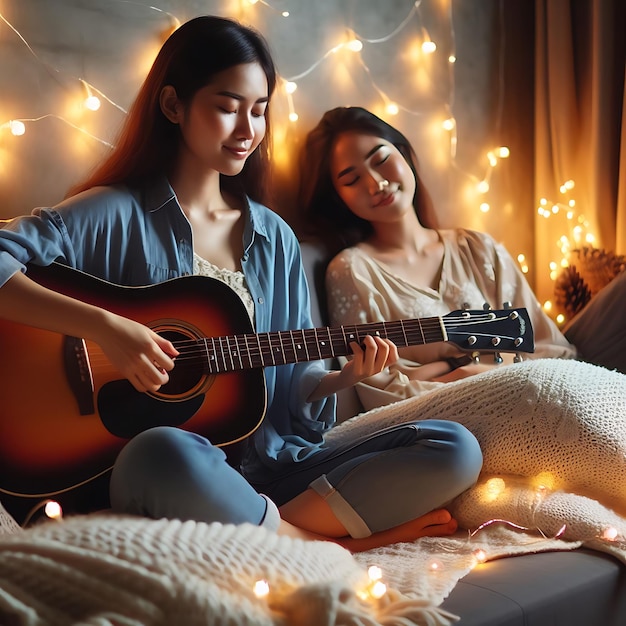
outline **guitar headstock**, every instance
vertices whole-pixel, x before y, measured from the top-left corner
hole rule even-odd
[[[523,308],[509,308],[498,310],[459,310],[451,312],[442,318],[447,335],[447,340],[453,343],[460,349],[467,352],[495,352],[530,353],[534,352],[534,335],[532,325],[527,310]]]

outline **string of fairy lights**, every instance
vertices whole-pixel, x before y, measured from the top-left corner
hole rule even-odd
[[[425,25],[420,11],[423,0],[408,3],[407,13],[389,32],[377,37],[364,37],[351,28],[345,28],[343,38],[313,61],[306,68],[291,75],[280,77],[279,91],[286,100],[289,124],[298,124],[298,87],[303,80],[342,52],[353,55],[369,78],[373,90],[382,103],[384,114],[390,118],[402,112],[419,117],[423,112],[405,105],[389,95],[376,81],[363,56],[364,48],[389,42],[408,29],[415,31],[422,57],[442,53],[446,55],[450,76],[449,97],[439,123],[447,138],[450,157],[454,166],[458,146],[457,123],[453,113],[454,97],[454,66],[457,60],[451,15],[452,3],[447,0],[450,26],[450,43],[447,50],[442,50]],[[561,199],[555,202],[543,197],[539,203],[538,214],[545,219],[565,218],[564,233],[556,244],[561,255],[561,261],[554,261],[550,268],[551,278],[555,279],[560,267],[566,266],[570,251],[583,243],[593,243],[595,239],[585,218],[577,213],[576,202],[572,195],[575,185],[573,180],[567,180],[560,188]],[[95,85],[81,77],[69,75],[61,68],[48,64],[37,52],[25,36],[0,11],[0,28],[5,28],[23,45],[36,62],[47,68],[51,73],[75,80],[80,87],[82,110],[94,115],[101,111],[103,101],[124,115],[126,109]],[[43,120],[53,118],[62,122],[71,129],[108,148],[113,147],[107,140],[93,133],[84,125],[66,116],[51,112],[35,117],[13,117],[4,121],[0,118],[0,143],[5,133],[17,139]],[[484,172],[480,176],[465,172],[474,185],[480,201],[475,209],[486,214],[492,209],[488,200],[491,180],[501,162],[510,156],[509,147],[500,145],[492,147],[484,156],[484,163],[475,166]],[[387,593],[380,568],[373,566],[368,571],[368,580],[358,594],[362,599],[376,601]],[[251,7],[259,5],[281,19],[289,19],[290,11],[278,9],[264,0],[239,0],[239,10],[244,13]],[[495,501],[506,491],[505,478],[491,478],[484,485],[484,497],[489,501]],[[60,505],[51,499],[38,504],[28,516],[25,525],[37,511],[43,510],[45,515],[52,519],[61,519],[63,514]],[[180,20],[173,14],[160,8],[126,0],[114,1],[161,13],[171,29],[165,36],[180,25]],[[272,592],[266,580],[251,581],[256,597],[264,597]],[[549,482],[538,478],[536,489],[538,502],[550,493]],[[605,528],[599,538],[611,542],[624,540],[614,528]],[[515,525],[505,520],[493,519],[473,531],[468,538],[469,542],[484,528],[496,523]],[[481,548],[473,552],[473,566],[479,565],[490,558]],[[523,272],[529,272],[528,261],[524,255],[519,255],[518,261]],[[433,561],[430,569],[434,572],[441,568],[441,563]],[[534,532],[538,530],[517,526],[521,530]],[[546,301],[544,308],[549,311],[551,303]],[[502,106],[495,108],[500,116]],[[562,536],[565,525],[556,536]],[[0,117],[2,112],[0,98]]]
[[[487,520],[474,529],[467,532],[466,552],[459,554],[459,559],[471,570],[490,560],[491,556],[486,548],[480,543],[480,535],[487,529],[494,526],[503,526],[526,534],[528,545],[533,545],[533,551],[539,550],[542,540],[556,540],[567,536],[568,522],[562,523],[557,532],[551,535],[547,534],[539,527],[524,526],[510,520],[495,517]],[[367,569],[367,578],[355,590],[356,595],[364,602],[370,602],[375,605],[388,592],[382,569],[376,565],[370,565]],[[549,473],[544,472],[528,480],[527,488],[532,496],[529,514],[532,520],[552,493],[559,492],[554,479]],[[511,497],[507,492],[510,488],[505,477],[490,476],[483,479],[476,487],[481,502],[498,506],[498,500],[510,501]],[[37,511],[42,510],[47,519],[54,521],[63,520],[63,509],[57,501],[49,499],[36,504],[27,516],[23,526],[28,524]],[[613,525],[607,525],[585,540],[598,540],[622,549],[626,548],[626,538]],[[264,578],[249,580],[251,591],[258,599],[266,599],[273,591],[268,581]],[[433,556],[427,566],[429,574],[435,576],[451,565],[443,559]],[[511,489],[517,488],[514,480]]]
[[[385,113],[390,116],[397,115],[400,111],[419,116],[421,112],[402,105],[389,96],[373,79],[370,71],[361,54],[365,45],[373,46],[390,41],[406,28],[414,27],[417,21],[417,35],[421,40],[421,50],[424,55],[431,55],[438,51],[438,45],[431,37],[421,18],[420,11],[422,0],[412,2],[407,14],[391,32],[376,38],[364,38],[351,29],[346,29],[347,37],[328,50],[308,67],[294,76],[281,78],[281,82],[289,107],[289,120],[293,123],[297,122],[299,117],[295,103],[294,94],[298,88],[298,82],[313,72],[327,59],[344,50],[355,53],[361,66],[371,79],[371,86],[383,102]],[[91,133],[83,127],[76,124],[66,117],[53,114],[49,114],[33,118],[14,118],[0,123],[0,131],[5,129],[15,136],[22,136],[31,124],[53,117],[65,123],[72,128],[108,146],[109,142]],[[103,99],[125,114],[125,109],[91,83],[80,77],[74,77],[83,87],[84,96],[82,108],[95,113],[101,108]],[[489,191],[489,179],[499,160],[508,157],[508,147],[499,147],[488,153],[486,173],[481,178],[465,172],[471,178],[476,179],[477,189],[482,195]],[[21,33],[0,12],[0,19],[19,39],[37,61],[55,73],[64,73],[62,69],[51,66],[39,56]],[[449,133],[450,153],[454,157],[456,153],[457,138],[456,133],[456,121],[451,111],[451,104],[447,104],[447,116],[441,123],[442,128]],[[170,22],[173,29],[180,25],[180,20],[174,15],[155,6],[149,6],[127,0],[116,0],[117,2],[144,7],[146,10],[162,12]],[[262,5],[276,12],[284,19],[290,16],[289,11],[280,11],[264,0],[239,0],[243,11],[246,6]],[[448,61],[451,67],[456,61],[456,53],[451,49],[448,53]],[[483,202],[480,207],[483,212],[489,209],[488,203]],[[450,80],[452,88],[454,81]]]
[[[344,38],[322,54],[306,68],[291,76],[280,77],[279,92],[286,99],[289,123],[298,123],[297,90],[301,81],[316,71],[326,61],[344,51],[353,55],[370,80],[371,87],[382,103],[382,114],[391,118],[401,112],[416,116],[424,113],[404,105],[393,98],[377,83],[363,56],[364,47],[387,43],[408,29],[415,33],[423,59],[441,51],[430,33],[421,14],[422,0],[416,0],[408,6],[407,13],[391,31],[378,37],[365,37],[350,28],[346,28]],[[562,202],[551,202],[543,198],[537,212],[545,218],[565,213],[567,217],[566,231],[555,244],[561,255],[560,259],[551,262],[549,270],[551,279],[555,279],[559,269],[568,265],[568,252],[582,241],[593,241],[594,237],[583,217],[578,216],[572,199],[565,210]],[[451,165],[459,170],[456,158],[458,141],[456,120],[453,113],[454,99],[454,65],[456,61],[455,38],[452,23],[452,3],[448,1],[450,32],[450,44],[445,52],[450,70],[448,102],[444,103],[445,113],[438,123],[447,135]],[[477,164],[476,169],[484,168],[482,176],[462,170],[463,175],[472,182],[478,200],[476,209],[484,214],[490,211],[489,193],[493,175],[500,162],[510,156],[508,146],[495,146],[485,154],[484,164]],[[89,130],[85,122],[54,113],[48,113],[35,117],[16,117],[0,122],[0,140],[4,130],[16,137],[24,135],[30,126],[47,119],[59,120],[75,131],[109,148],[113,144]],[[125,115],[126,110],[112,98],[82,77],[70,76],[81,86],[82,102],[79,109],[94,114],[101,110],[104,101]],[[13,33],[26,48],[33,58],[53,74],[67,74],[60,68],[52,66],[40,57],[25,36],[0,12],[0,22]],[[131,5],[162,14],[171,29],[165,36],[182,23],[176,15],[159,7],[128,0],[114,0],[121,4]],[[260,5],[283,19],[290,18],[290,11],[278,9],[264,0],[239,0],[239,14],[248,16],[246,12],[255,5]],[[520,253],[518,259],[521,271],[528,273],[530,268],[527,256]],[[496,108],[495,126],[499,129],[502,112],[502,97]],[[573,187],[573,180],[564,183],[567,194]],[[544,303],[544,309],[550,314],[552,304],[549,300]],[[500,85],[504,80],[502,64],[498,70]],[[276,132],[278,138],[285,133]],[[570,222],[575,224],[572,228],[568,228]]]

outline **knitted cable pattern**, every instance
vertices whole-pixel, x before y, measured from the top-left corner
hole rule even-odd
[[[422,396],[375,409],[344,422],[329,433],[329,440],[352,438],[358,434],[412,419],[444,419],[457,421],[466,426],[480,442],[484,457],[483,474],[508,474],[528,477],[543,476],[550,481],[550,488],[589,495],[626,513],[626,376],[591,364],[571,360],[541,359],[497,368],[472,377],[445,385]]]
[[[344,625],[395,626],[410,623],[434,626],[448,626],[454,617],[425,601],[410,600],[391,589],[381,601],[364,601],[356,594],[370,583],[365,569],[356,562],[350,553],[334,543],[296,540],[248,524],[239,526],[107,515],[76,516],[60,522],[49,522],[13,535],[0,536],[0,623],[33,626],[170,626],[177,623],[187,626],[261,626],[265,625],[324,626]],[[269,596],[258,598],[252,590],[257,580],[269,582]]]
[[[351,438],[361,433],[410,419],[453,419],[466,425],[479,438],[484,454],[484,469],[478,484],[452,502],[451,512],[467,530],[449,538],[427,538],[352,555],[333,543],[297,541],[256,527],[88,515],[0,536],[0,623],[34,626],[164,626],[168,624],[250,626],[416,625],[447,626],[456,618],[436,607],[475,563],[474,550],[484,548],[487,558],[584,546],[610,553],[626,564],[626,376],[584,363],[550,358],[510,365],[447,385],[431,393],[357,416],[332,430],[328,438]],[[365,568],[373,563],[381,567],[390,590],[378,603],[360,601],[356,592],[364,585]],[[251,586],[260,578],[270,581],[270,594],[265,600],[254,597]],[[442,566],[434,572],[430,567],[434,559]]]
[[[10,514],[6,510],[0,502],[0,535],[14,533],[19,531],[20,527]]]
[[[541,359],[502,367],[445,386],[422,396],[370,411],[345,422],[330,432],[329,439],[342,441],[372,430],[413,419],[445,419],[459,421],[475,434],[483,450],[484,464],[478,484],[459,496],[449,508],[464,529],[474,530],[495,520],[517,525],[522,533],[533,532],[546,540],[557,537],[612,554],[626,564],[626,375],[590,364],[571,360]],[[511,540],[510,555],[528,540],[521,536],[518,542]],[[394,580],[396,587],[402,591],[413,583]],[[486,528],[481,534],[487,542],[492,529]],[[498,556],[508,553],[500,546]]]

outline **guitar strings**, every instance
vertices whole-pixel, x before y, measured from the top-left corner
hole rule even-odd
[[[172,342],[180,353],[175,360],[178,367],[195,367],[205,365],[211,357],[222,362],[218,369],[240,369],[286,363],[285,357],[293,355],[294,361],[305,360],[296,358],[296,354],[302,356],[306,352],[306,360],[346,355],[349,338],[353,337],[358,340],[368,334],[377,334],[391,339],[400,346],[430,343],[442,340],[442,328],[456,328],[493,322],[497,319],[492,311],[487,311],[483,314],[470,317],[466,315],[383,322],[335,327],[324,327],[291,331],[277,331],[262,333],[244,333],[236,335],[185,339]],[[101,350],[90,353],[90,364],[95,368],[108,361]],[[283,357],[275,364],[276,356]],[[335,347],[343,348],[336,352]],[[320,344],[325,344],[322,350]]]

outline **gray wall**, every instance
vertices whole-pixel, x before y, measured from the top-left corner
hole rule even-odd
[[[528,3],[521,0],[423,0],[416,11],[413,0],[271,0],[250,5],[246,0],[196,1],[186,0],[2,0],[0,13],[24,38],[32,50],[0,20],[0,125],[11,119],[43,119],[27,123],[27,132],[19,138],[0,128],[0,217],[6,218],[58,202],[71,184],[82,178],[107,148],[85,132],[112,143],[125,112],[133,99],[154,55],[177,19],[182,22],[203,12],[231,16],[258,27],[268,38],[282,76],[289,79],[322,60],[308,75],[300,79],[293,100],[300,118],[295,124],[287,121],[287,97],[280,91],[274,102],[274,133],[280,145],[276,163],[277,200],[274,208],[298,227],[298,217],[293,195],[295,184],[294,159],[302,136],[328,108],[339,105],[362,105],[381,112],[381,90],[404,109],[396,116],[382,115],[414,141],[425,177],[445,225],[485,229],[507,245],[513,253],[532,253],[531,228],[533,208],[526,168],[529,154],[528,116],[519,103],[532,98],[532,92],[520,91],[520,72],[511,73],[511,62],[522,68],[532,67],[532,59],[519,56],[515,41],[521,17],[528,22]],[[491,173],[490,213],[484,214],[477,209],[482,199],[472,191],[487,170],[486,151],[507,142],[513,154]],[[104,100],[101,109],[94,113],[82,108],[84,89],[80,77],[105,94],[116,106]],[[361,54],[342,51],[321,60],[329,49],[344,39],[351,28],[365,41]],[[452,113],[457,120],[457,154],[451,155],[449,135],[439,124]],[[426,31],[439,48],[427,59],[417,49]],[[414,11],[412,17],[386,42],[369,43],[365,40],[385,39]],[[458,60],[452,67],[446,59],[454,51]],[[512,109],[515,116],[512,125],[506,123]],[[283,10],[291,12],[288,18],[280,17]],[[514,28],[506,26],[513,18]]]

